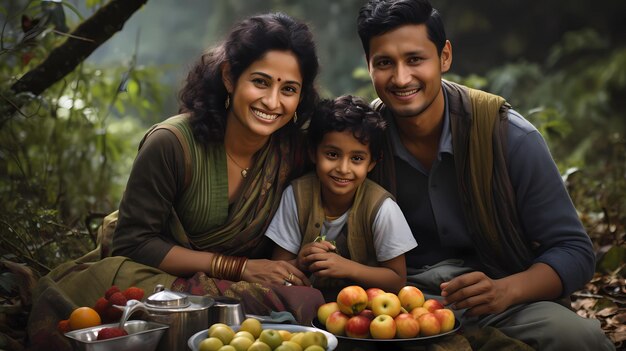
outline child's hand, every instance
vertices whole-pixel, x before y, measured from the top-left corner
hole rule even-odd
[[[321,277],[338,278],[336,279],[345,278],[349,278],[351,273],[353,261],[343,257],[340,255],[333,252],[326,252],[322,253],[318,253],[311,256],[312,261],[309,267],[309,271],[313,273],[314,276]]]
[[[336,248],[331,242],[325,241],[321,241],[315,242],[304,245],[300,250],[297,257],[296,262],[298,268],[303,271],[310,271],[309,268],[310,264],[316,260],[314,255],[322,253],[332,252],[336,252]]]
[[[325,235],[321,235],[317,237],[316,237],[314,241],[315,242],[326,242],[331,244],[333,248],[329,250],[327,250],[333,252],[337,253],[335,240],[331,240],[327,241]]]

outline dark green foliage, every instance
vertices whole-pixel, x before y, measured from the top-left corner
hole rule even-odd
[[[7,22],[0,67],[0,109],[3,113],[0,122],[0,242],[0,256],[28,264],[42,274],[60,263],[79,256],[95,247],[94,229],[100,222],[86,219],[97,219],[117,208],[139,140],[147,127],[161,119],[162,96],[167,92],[160,81],[159,67],[136,67],[134,57],[129,57],[130,64],[124,67],[94,67],[84,64],[39,96],[28,94],[14,95],[10,88],[17,78],[40,63],[51,49],[65,39],[46,28],[26,46],[14,22]],[[22,106],[18,113],[9,113],[11,106]]]

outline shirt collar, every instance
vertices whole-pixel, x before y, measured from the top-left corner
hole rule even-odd
[[[389,125],[389,129],[394,155],[397,156],[418,169],[423,169],[419,163],[409,152],[404,146],[401,141],[395,120],[389,109],[387,109],[387,120]],[[451,127],[448,104],[448,95],[446,91],[442,86],[444,98],[444,109],[443,124],[439,147],[438,159],[441,160],[442,153],[446,153],[453,154],[452,143],[452,138]]]

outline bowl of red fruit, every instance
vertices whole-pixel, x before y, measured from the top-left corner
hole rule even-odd
[[[80,329],[65,333],[65,336],[69,338],[72,342],[75,350],[86,351],[128,351],[133,350],[152,351],[156,350],[160,340],[166,330],[169,326],[164,324],[140,320],[129,320],[124,323],[123,328],[117,323],[99,325],[95,327]]]

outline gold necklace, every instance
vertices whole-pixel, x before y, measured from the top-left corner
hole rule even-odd
[[[235,160],[228,152],[225,147],[225,152],[228,157],[237,167],[241,168],[241,174],[242,178],[246,178],[248,173],[249,168],[245,168],[240,165]]]

